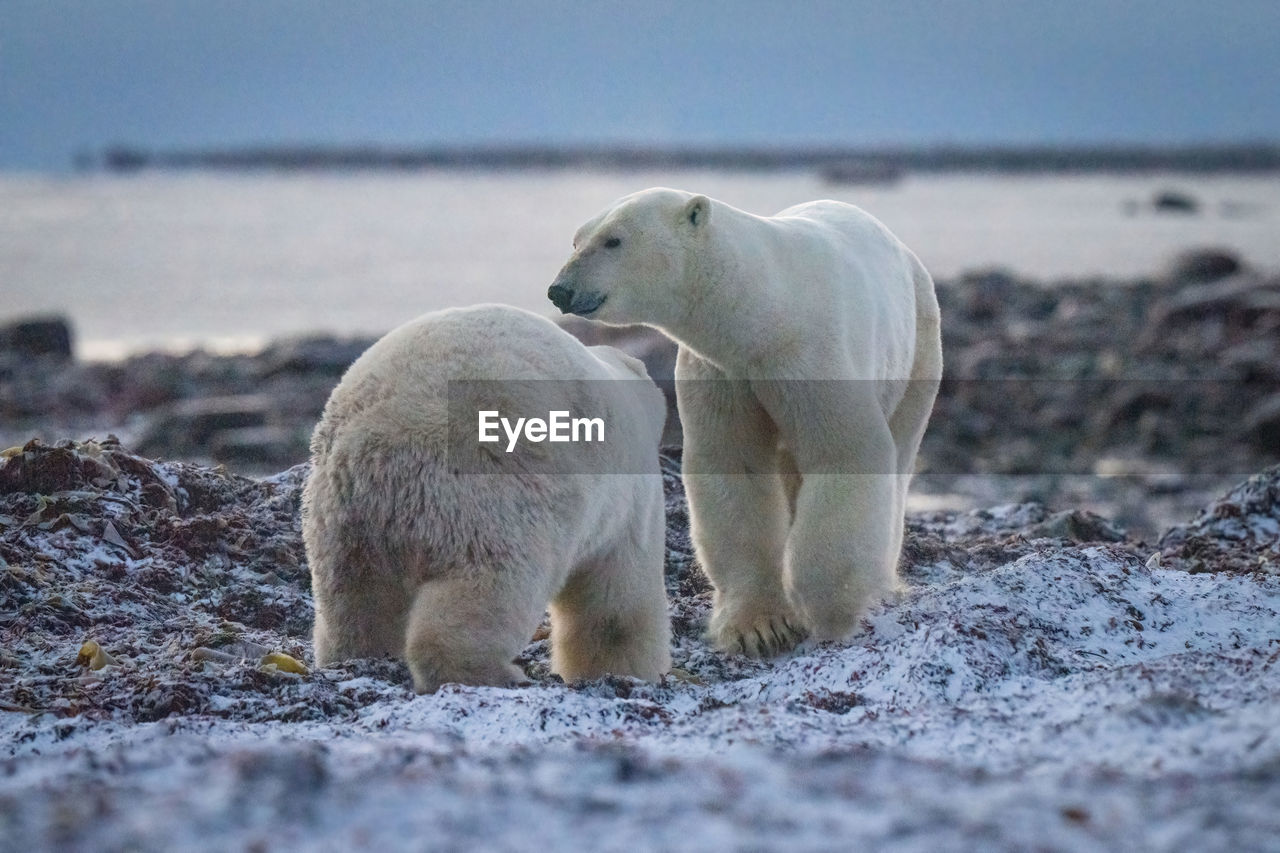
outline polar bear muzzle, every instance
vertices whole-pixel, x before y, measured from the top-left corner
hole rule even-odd
[[[600,308],[607,299],[607,295],[595,291],[585,292],[578,292],[565,284],[555,283],[549,289],[547,295],[550,301],[564,314],[575,314],[581,316],[588,316]]]

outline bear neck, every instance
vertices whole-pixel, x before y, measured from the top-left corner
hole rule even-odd
[[[788,338],[787,318],[771,285],[771,251],[775,228],[771,220],[741,211],[717,201],[705,237],[690,248],[686,263],[685,299],[660,327],[672,338],[728,373],[746,372]]]

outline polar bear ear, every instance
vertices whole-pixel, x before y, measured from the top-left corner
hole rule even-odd
[[[711,210],[710,200],[706,196],[698,195],[691,198],[685,205],[683,209],[683,221],[696,229],[704,227],[709,221]]]

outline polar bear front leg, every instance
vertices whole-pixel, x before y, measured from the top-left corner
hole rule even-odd
[[[850,633],[867,608],[894,586],[898,556],[901,504],[896,445],[871,381],[753,382],[753,388],[781,429],[784,441],[794,454],[801,478],[785,559],[787,585],[792,603],[816,640],[838,640]]]
[[[744,381],[729,381],[713,366],[681,347],[677,367],[677,397],[684,432],[683,479],[689,500],[692,538],[701,564],[716,590],[708,634],[713,644],[722,650],[761,658],[787,651],[804,639],[805,632],[787,600],[782,580],[783,557],[790,520],[790,509],[782,475],[777,430]]]

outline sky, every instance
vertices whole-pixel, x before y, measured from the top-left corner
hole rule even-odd
[[[850,145],[1180,143],[1280,140],[1280,3],[1275,0],[833,0],[629,0],[465,0],[456,3],[425,0],[0,0],[0,169],[61,170],[77,151],[96,152],[113,143],[158,149],[304,144],[414,144],[617,143],[676,145]]]

